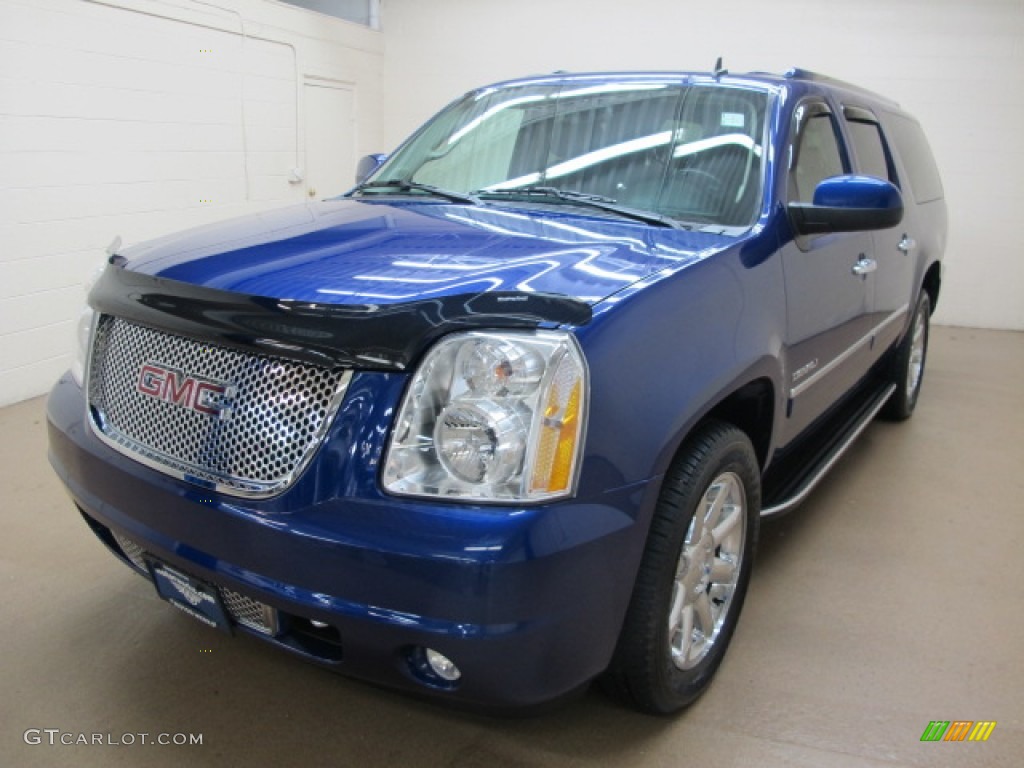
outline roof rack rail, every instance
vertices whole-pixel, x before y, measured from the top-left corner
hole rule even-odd
[[[810,70],[794,67],[786,71],[783,76],[785,79],[824,83],[856,93],[861,93],[883,102],[898,106],[896,102],[889,98],[863,87],[835,78],[820,74]]]

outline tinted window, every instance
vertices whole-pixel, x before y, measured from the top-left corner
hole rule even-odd
[[[887,154],[880,128],[876,123],[857,120],[848,120],[847,125],[848,133],[856,155],[859,173],[881,179],[895,182],[894,174],[891,173]]]
[[[823,179],[844,174],[844,167],[832,117],[827,113],[819,113],[808,119],[800,135],[796,163],[791,176],[793,187],[790,194],[793,201],[812,203],[815,188]]]
[[[928,143],[920,126],[912,120],[894,114],[887,124],[908,175],[910,187],[917,202],[922,203],[942,198],[943,194],[941,179]]]

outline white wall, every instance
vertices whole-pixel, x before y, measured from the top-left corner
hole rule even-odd
[[[82,287],[116,234],[130,243],[208,221],[304,199],[304,185],[288,183],[290,169],[304,166],[304,118],[301,83],[308,76],[351,84],[357,103],[356,145],[362,155],[380,144],[382,41],[379,32],[268,0],[105,0],[0,0],[0,405],[44,392],[69,365],[74,323],[84,296]]]
[[[380,149],[390,149],[418,124],[464,90],[496,80],[558,70],[710,69],[718,55],[732,71],[766,70],[782,72],[794,65],[849,80],[892,97],[922,120],[942,171],[951,214],[945,281],[936,321],[948,324],[1024,330],[1024,236],[1020,221],[1024,205],[1024,143],[1018,138],[1024,123],[1024,3],[1019,0],[750,0],[635,0],[631,2],[582,0],[383,0],[385,39],[385,137]]]

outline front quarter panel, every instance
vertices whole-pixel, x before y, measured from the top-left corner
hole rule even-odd
[[[752,380],[764,378],[779,392],[779,351],[784,329],[784,294],[779,259],[775,253],[776,227],[770,220],[757,226],[748,238],[727,249],[705,252],[683,267],[661,273],[595,308],[594,320],[578,332],[591,372],[591,413],[585,459],[581,477],[581,493],[663,475],[688,431],[721,400]]]

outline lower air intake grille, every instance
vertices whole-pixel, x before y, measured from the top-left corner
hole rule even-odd
[[[161,471],[236,496],[267,497],[287,489],[312,458],[344,396],[351,373],[260,354],[252,354],[146,328],[115,317],[103,316],[97,324],[89,367],[88,396],[93,425],[100,437],[115,449]]]
[[[266,635],[277,635],[277,626],[276,611],[269,606],[226,587],[220,587],[219,589],[224,608],[234,622]],[[110,531],[117,545],[132,564],[148,574],[149,570],[145,558],[145,550],[133,540],[115,531]]]
[[[148,572],[148,567],[145,561],[145,553],[142,547],[132,540],[112,530],[111,532],[115,541],[129,561],[142,571]]]
[[[221,595],[225,608],[234,621],[258,632],[269,635],[275,634],[275,624],[274,611],[267,605],[227,588],[221,588]]]

